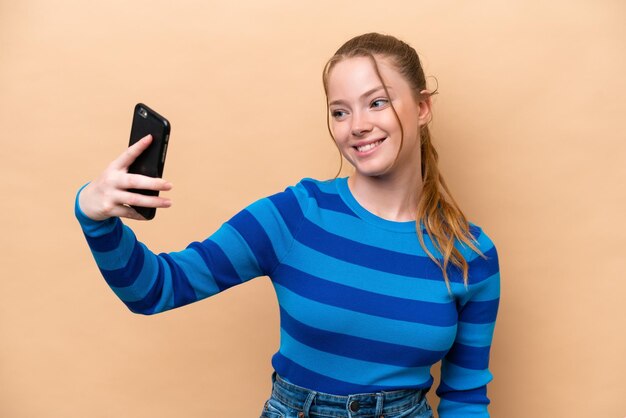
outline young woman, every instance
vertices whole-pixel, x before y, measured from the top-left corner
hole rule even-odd
[[[281,331],[280,350],[272,357],[274,389],[262,412],[262,417],[432,417],[425,395],[433,383],[429,367],[442,359],[439,417],[488,416],[486,386],[492,378],[487,366],[499,299],[499,268],[495,245],[479,227],[469,223],[452,198],[437,167],[437,154],[430,140],[431,97],[418,56],[413,48],[393,37],[372,33],[352,38],[335,53],[324,69],[323,80],[327,98],[329,131],[343,157],[355,167],[352,176],[324,181],[305,179],[281,192],[257,201],[234,216],[206,240],[192,243],[181,252],[153,255],[119,218],[141,219],[128,205],[165,208],[171,204],[166,197],[149,197],[126,191],[135,188],[165,191],[172,187],[167,181],[127,174],[127,168],[152,140],[148,136],[124,152],[98,178],[80,190],[76,200],[76,213],[104,279],[134,313],[153,314],[194,302],[258,276],[270,276],[280,305]]]

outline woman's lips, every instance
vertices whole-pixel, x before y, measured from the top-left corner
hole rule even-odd
[[[355,149],[360,153],[368,153],[368,152],[373,150],[382,144],[382,142],[387,138],[383,138],[373,142],[358,146],[354,146]]]

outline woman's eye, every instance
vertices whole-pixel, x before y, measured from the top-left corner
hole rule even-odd
[[[374,108],[380,108],[385,106],[389,102],[388,99],[376,99],[371,103],[371,107]]]
[[[336,119],[338,119],[344,117],[346,114],[347,113],[341,110],[335,110],[331,112],[331,116]]]

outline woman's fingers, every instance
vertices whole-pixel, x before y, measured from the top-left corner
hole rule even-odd
[[[152,136],[149,134],[142,138],[134,144],[130,146],[117,158],[112,162],[112,167],[118,169],[127,169],[144,150],[151,144],[152,140]]]
[[[152,136],[148,135],[129,147],[104,170],[99,177],[84,188],[79,197],[79,204],[82,211],[90,218],[96,220],[103,220],[114,216],[134,219],[145,220],[142,216],[129,206],[155,208],[167,208],[171,206],[171,200],[160,196],[150,196],[128,191],[135,190],[167,191],[172,189],[172,184],[165,180],[137,174],[128,173],[128,168],[135,160],[152,142]]]
[[[117,205],[137,206],[151,208],[166,208],[170,207],[172,203],[170,199],[164,197],[158,196],[151,196],[145,195],[138,193],[134,193],[126,191],[121,191],[116,197],[116,201]]]
[[[142,189],[164,191],[170,190],[173,186],[168,182],[162,179],[118,172],[114,175],[111,170],[107,170],[96,180],[87,185],[81,192],[79,198],[79,206],[86,216],[94,220],[102,220],[115,216],[141,220],[145,218],[128,206],[135,206],[161,208],[167,208],[171,206],[171,200],[161,196],[150,196],[132,192],[126,189]]]
[[[171,183],[163,179],[136,174],[125,174],[120,177],[118,187],[121,189],[138,189],[160,191],[169,191],[172,187]]]
[[[132,219],[137,220],[147,220],[132,208],[128,206],[122,205],[118,205],[110,211],[110,216],[115,217],[120,217]]]

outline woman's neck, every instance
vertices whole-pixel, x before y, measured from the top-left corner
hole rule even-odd
[[[403,176],[365,176],[355,173],[348,178],[348,185],[353,196],[363,207],[372,213],[384,219],[400,222],[415,220],[417,204],[422,191],[422,180],[420,171]]]

